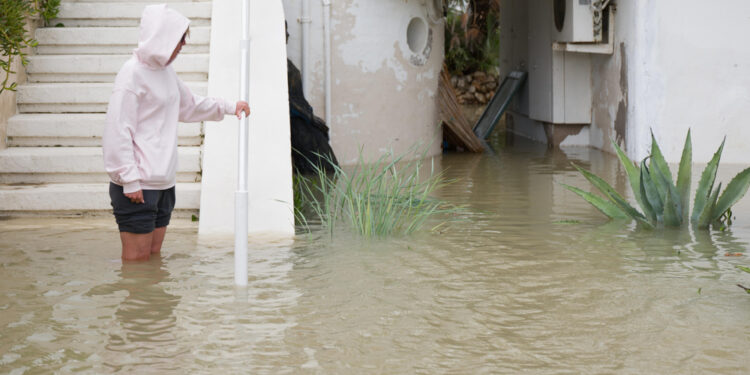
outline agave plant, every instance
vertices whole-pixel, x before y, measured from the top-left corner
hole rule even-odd
[[[652,141],[651,154],[640,163],[636,163],[628,158],[613,139],[612,144],[620,161],[624,167],[636,200],[641,208],[641,212],[630,205],[615,189],[593,173],[573,164],[605,197],[601,197],[572,186],[563,184],[568,189],[580,196],[611,219],[632,219],[648,228],[653,228],[660,224],[676,227],[688,222],[702,230],[716,224],[731,225],[731,207],[743,197],[750,186],[750,168],[744,170],[732,179],[721,194],[721,183],[714,185],[719,164],[724,145],[724,140],[702,173],[695,195],[692,212],[689,216],[692,157],[691,133],[688,131],[679,166],[676,185],[666,161],[652,133]]]

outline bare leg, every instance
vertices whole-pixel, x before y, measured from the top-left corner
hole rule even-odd
[[[139,234],[127,232],[120,232],[120,234],[122,245],[122,259],[125,261],[142,261],[149,260],[150,256],[151,245],[154,237],[153,232],[145,234]]]
[[[165,237],[167,227],[166,226],[162,227],[159,227],[154,230],[150,250],[150,254],[159,254],[162,246],[163,241]]]

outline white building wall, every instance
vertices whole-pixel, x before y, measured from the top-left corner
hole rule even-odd
[[[440,153],[441,134],[436,103],[437,86],[443,60],[443,23],[431,23],[424,0],[333,0],[331,8],[332,36],[332,83],[331,144],[341,164],[356,164],[361,148],[366,160],[373,160],[391,149],[399,155],[415,145],[430,146],[429,154]],[[325,116],[325,84],[323,31],[323,8],[321,0],[310,0],[311,20],[310,75],[307,99],[321,118]],[[302,0],[283,0],[289,28],[288,56],[301,70],[301,25],[298,21],[301,16]],[[412,53],[407,42],[407,28],[413,17],[422,17],[427,23],[431,36],[425,53]],[[425,56],[424,61],[416,61]]]
[[[674,161],[679,158],[684,136],[688,128],[693,128],[694,160],[708,162],[726,134],[727,140],[722,160],[731,163],[749,163],[750,159],[747,152],[750,141],[750,129],[746,124],[750,116],[750,50],[747,46],[750,33],[750,2],[742,0],[725,0],[717,2],[708,2],[696,0],[662,0],[655,2],[648,2],[641,16],[644,20],[646,34],[642,39],[647,43],[653,64],[647,64],[652,68],[639,74],[646,83],[642,92],[644,100],[640,103],[646,107],[645,119],[654,125],[654,132],[667,157]],[[648,123],[644,122],[637,125],[644,127]]]
[[[745,145],[750,142],[750,129],[744,123],[750,114],[750,48],[744,48],[750,29],[750,2],[739,0],[727,0],[709,3],[697,0],[618,1],[616,5],[615,55],[592,55],[592,124],[587,128],[589,145],[611,151],[608,139],[613,138],[625,146],[630,156],[639,159],[649,155],[651,128],[670,162],[678,162],[688,127],[693,130],[694,162],[708,162],[726,134],[727,140],[722,160],[729,163],[749,163]],[[501,27],[506,34],[502,48],[503,73],[518,67],[529,69],[527,37],[527,2],[523,0],[506,0],[501,3],[505,12]],[[528,93],[515,106],[517,122],[528,122]]]
[[[614,139],[632,156],[637,154],[636,147],[640,145],[642,151],[651,144],[647,137],[645,146],[642,138],[638,138],[636,134],[635,118],[642,114],[634,104],[638,101],[638,97],[633,93],[639,82],[633,78],[638,74],[636,69],[640,67],[635,58],[642,58],[647,55],[635,47],[641,45],[636,40],[641,18],[637,17],[639,6],[638,2],[625,1],[617,4],[617,11],[615,17],[615,30],[614,55],[592,55],[592,90],[593,94],[592,113],[592,122],[589,133],[589,142],[591,146],[611,152],[615,152],[609,140]],[[635,139],[642,140],[635,143]]]
[[[288,237],[294,235],[294,223],[290,132],[286,64],[286,51],[284,47],[283,8],[280,0],[250,0],[250,98],[249,134],[248,193],[249,198],[248,231],[255,236]],[[227,115],[223,121],[206,123],[204,139],[199,232],[203,236],[230,235],[234,232],[235,192],[237,188],[238,162],[238,119]],[[209,68],[208,95],[235,100],[239,98],[241,18],[242,3],[238,1],[214,1],[212,7],[211,58]]]

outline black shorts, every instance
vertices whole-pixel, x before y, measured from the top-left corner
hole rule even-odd
[[[120,231],[139,234],[151,233],[156,228],[164,227],[168,225],[175,205],[175,187],[164,190],[143,190],[143,195],[145,203],[133,203],[124,195],[122,186],[110,182],[109,192],[114,215]]]

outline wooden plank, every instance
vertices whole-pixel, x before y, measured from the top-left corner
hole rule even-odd
[[[472,152],[484,152],[484,147],[480,139],[474,133],[471,125],[465,117],[462,112],[454,90],[450,81],[450,77],[444,66],[441,75],[439,85],[439,110],[446,139],[454,144]]]

